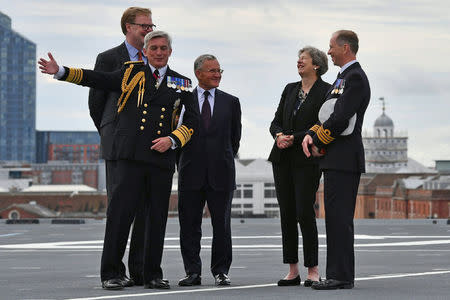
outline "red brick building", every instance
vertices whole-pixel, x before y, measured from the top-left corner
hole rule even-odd
[[[440,175],[420,174],[364,174],[361,179],[356,202],[355,213],[355,219],[366,218],[378,218],[376,219],[389,218],[409,219],[416,218],[450,218],[450,189],[424,189],[424,186],[427,181],[438,180]],[[321,183],[317,194],[317,216],[321,218],[325,217],[323,201],[323,183]]]
[[[103,163],[78,163],[56,162],[46,164],[33,164],[32,168],[33,184],[83,184],[92,187],[96,189],[103,190],[105,184],[104,171],[104,167]]]
[[[44,191],[26,192],[21,191],[12,193],[10,192],[4,193],[0,193],[0,210],[8,207],[12,205],[27,204],[33,202],[55,212],[64,213],[72,213],[76,212],[81,213],[93,213],[104,214],[106,210],[107,202],[106,194],[95,191],[85,192],[87,191],[78,191],[74,190],[70,191]]]
[[[49,218],[56,217],[57,213],[43,206],[37,204],[35,201],[32,201],[28,203],[18,204],[14,204],[10,205],[6,208],[0,209],[0,218],[5,219],[22,219],[45,218]]]

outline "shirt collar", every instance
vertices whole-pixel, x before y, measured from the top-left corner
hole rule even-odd
[[[165,76],[168,66],[168,65],[163,66],[165,67],[159,68],[158,67],[159,77],[162,78]],[[157,68],[153,67],[150,63],[148,64],[151,69],[152,75],[156,69]]]
[[[198,84],[197,89],[198,94],[199,98],[198,96],[199,99],[203,97],[199,97],[202,96],[205,91],[205,89],[201,88]],[[213,98],[215,94],[215,89],[217,88],[211,88],[213,89],[209,89],[208,91]]]
[[[342,66],[340,71],[341,75],[348,67],[357,62],[357,60],[353,60],[349,62]]]
[[[136,57],[138,55],[139,49],[136,48],[127,42],[127,40],[125,40],[125,44],[127,49],[130,56],[130,58]]]

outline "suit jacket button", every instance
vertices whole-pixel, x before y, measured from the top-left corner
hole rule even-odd
[[[164,115],[161,115],[160,118],[163,119],[164,119]]]
[[[143,113],[144,115],[147,114],[147,111],[144,110]]]
[[[161,123],[159,123],[159,126],[162,127],[164,125]]]
[[[167,110],[163,107],[162,109],[161,107],[161,111],[165,112],[163,111]]]
[[[158,129],[157,134],[160,135],[161,133],[160,129],[159,131]]]
[[[140,130],[144,130],[144,126],[140,126]]]
[[[144,103],[144,107],[147,107],[149,105],[146,103]]]
[[[140,120],[144,123],[146,122],[146,119],[142,118],[144,119]]]

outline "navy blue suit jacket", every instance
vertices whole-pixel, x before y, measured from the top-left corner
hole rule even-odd
[[[308,132],[313,136],[313,143],[320,148],[324,148],[326,152],[324,156],[320,159],[320,168],[324,170],[335,170],[361,173],[365,173],[365,163],[364,150],[361,132],[364,115],[370,100],[370,89],[369,82],[365,73],[358,62],[356,62],[348,67],[338,78],[327,93],[326,99],[337,98],[334,111],[326,121],[322,124],[319,122],[316,127],[315,133]],[[344,136],[340,135],[348,126],[349,120],[356,113],[357,117],[353,132],[349,135]],[[338,92],[334,85],[338,84],[339,80],[344,81],[342,92]]]
[[[212,117],[208,130],[204,128],[202,122],[199,122],[198,130],[192,137],[190,141],[181,150],[179,165],[179,190],[199,190],[208,183],[211,188],[218,191],[230,191],[236,189],[235,180],[235,168],[234,159],[238,152],[240,143],[241,133],[241,112],[240,103],[238,98],[216,88],[215,93],[215,99]],[[198,103],[197,89],[194,89],[193,95],[194,95],[195,108],[200,117],[200,111]]]
[[[109,160],[113,159],[113,144],[114,124],[113,122],[117,114],[117,110],[116,103],[120,96],[120,92],[97,89],[91,88],[89,92],[89,109],[91,117],[101,137],[101,142],[102,158]],[[97,57],[94,70],[98,71],[109,72],[119,70],[123,67],[124,63],[130,60],[129,54],[125,44],[124,42],[118,46],[101,53]]]

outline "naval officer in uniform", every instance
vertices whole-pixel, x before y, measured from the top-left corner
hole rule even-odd
[[[167,63],[172,51],[170,35],[162,31],[154,31],[147,34],[144,40],[144,53],[148,60],[148,65],[141,62],[129,62],[120,70],[109,73],[63,67],[59,67],[50,52],[48,60],[41,58],[39,62],[42,73],[55,74],[58,79],[94,88],[121,92],[116,109],[113,148],[114,157],[117,161],[116,171],[112,182],[112,194],[108,210],[102,261],[102,265],[105,270],[102,285],[115,287],[121,282],[120,265],[126,247],[129,230],[134,217],[136,206],[142,196],[145,200],[145,230],[143,280],[145,288],[170,289],[169,283],[163,279],[161,264],[169,202],[175,163],[175,148],[183,147],[190,139],[197,127],[199,116],[193,105],[191,81],[168,67]],[[181,126],[177,128],[178,117],[183,104],[186,110]]]
[[[327,100],[324,105],[329,101],[335,101],[333,112],[327,119],[313,126],[303,140],[302,147],[306,156],[322,156],[319,165],[324,175],[324,196],[327,248],[326,280],[312,284],[313,289],[321,290],[354,288],[354,233],[353,220],[358,189],[361,173],[365,172],[365,160],[361,132],[364,115],[370,100],[370,86],[366,75],[356,58],[356,54],[359,48],[357,35],[351,30],[341,30],[334,33],[331,38],[328,53],[331,57],[334,64],[341,67],[338,77],[326,95]]]
[[[101,53],[97,57],[94,69],[96,71],[111,72],[122,68],[125,62],[130,61],[143,61],[147,63],[146,57],[142,55],[145,35],[153,30],[156,25],[153,24],[151,10],[147,8],[135,7],[130,7],[124,11],[121,20],[121,25],[122,31],[125,36],[125,41],[119,45]],[[102,157],[105,161],[106,173],[106,187],[108,199],[110,199],[112,192],[112,180],[117,162],[113,157],[112,144],[114,140],[115,119],[117,110],[115,104],[120,96],[120,92],[114,92],[97,89],[90,89],[89,94],[89,108],[91,117],[101,137],[101,145]],[[123,278],[122,285],[126,287],[134,285],[143,285],[143,280],[142,275],[143,267],[145,218],[144,220],[143,198],[137,207],[130,242],[130,246],[128,258],[128,264],[130,279],[126,275],[126,268],[122,262],[121,266]],[[108,277],[108,268],[102,265],[101,270],[101,278]],[[112,286],[105,286],[106,289]],[[119,288],[117,285],[113,288]]]

